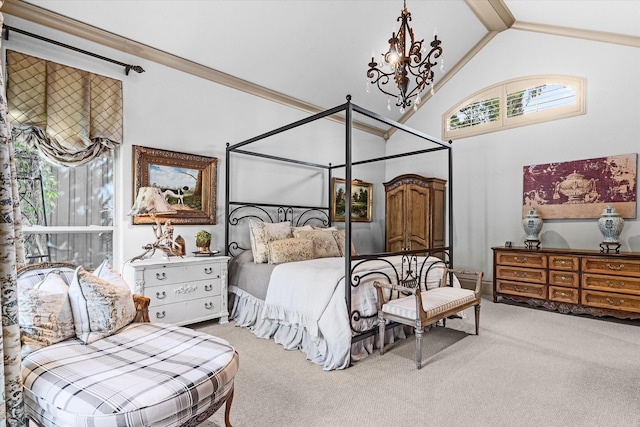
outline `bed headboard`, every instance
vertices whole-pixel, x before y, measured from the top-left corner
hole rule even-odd
[[[249,220],[259,221],[273,223],[289,221],[293,227],[300,227],[305,225],[309,225],[317,227],[328,227],[331,223],[329,215],[329,208],[324,207],[306,206],[287,206],[271,204],[251,203],[239,203],[229,202],[230,208],[226,227],[227,255],[234,256],[244,250],[250,249],[249,226]]]

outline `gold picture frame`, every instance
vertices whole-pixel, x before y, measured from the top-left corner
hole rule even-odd
[[[151,148],[133,145],[133,166],[134,182],[133,195],[134,201],[140,187],[154,186],[159,188],[176,213],[162,215],[162,219],[170,219],[173,224],[216,224],[217,164],[217,158]],[[155,222],[151,216],[133,216],[133,224],[151,224]]]
[[[357,180],[352,180],[351,186],[353,199],[352,203],[351,218],[352,222],[372,222],[372,210],[373,184]],[[345,197],[346,191],[346,180],[339,178],[332,178],[332,199],[331,220],[334,222],[341,222],[345,221],[345,211],[346,201]]]

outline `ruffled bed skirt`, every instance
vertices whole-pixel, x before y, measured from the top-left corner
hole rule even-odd
[[[379,347],[378,334],[360,341],[351,345],[351,349],[339,349],[331,348],[323,337],[314,338],[305,327],[265,318],[264,314],[265,310],[264,301],[257,298],[235,286],[230,286],[229,291],[231,295],[230,304],[230,318],[234,320],[237,326],[249,329],[259,338],[272,339],[288,350],[300,350],[306,354],[308,360],[323,366],[323,370],[343,369],[348,367],[350,362],[362,360]],[[397,339],[406,338],[405,332],[402,326],[386,329],[385,342],[392,343]],[[366,321],[372,326],[377,323],[377,319],[370,319]]]

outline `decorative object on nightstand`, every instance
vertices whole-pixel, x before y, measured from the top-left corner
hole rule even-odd
[[[624,220],[611,205],[607,205],[598,221],[599,228],[604,238],[600,244],[601,252],[608,252],[613,249],[617,253],[619,253],[619,249],[621,245],[619,242],[619,237],[622,231],[624,224]]]
[[[128,215],[133,216],[149,216],[154,219],[155,225],[152,226],[156,240],[152,243],[146,245],[142,247],[145,251],[141,254],[133,258],[132,261],[146,258],[152,256],[158,248],[168,256],[179,256],[183,254],[183,249],[176,242],[173,237],[173,225],[169,219],[163,225],[157,216],[161,216],[165,214],[171,214],[176,212],[166,201],[159,188],[153,187],[141,187],[138,192],[135,202]]]
[[[199,253],[209,253],[210,251],[211,238],[211,234],[205,230],[201,230],[196,233],[195,242]]]
[[[526,234],[525,245],[526,249],[539,249],[540,245],[539,233],[540,233],[543,223],[536,210],[533,206],[522,221],[523,227]]]

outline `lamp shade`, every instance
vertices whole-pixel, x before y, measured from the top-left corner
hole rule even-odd
[[[128,215],[132,216],[143,215],[149,215],[153,214],[157,215],[168,214],[172,214],[177,212],[166,201],[159,188],[155,187],[140,187],[134,204]]]

